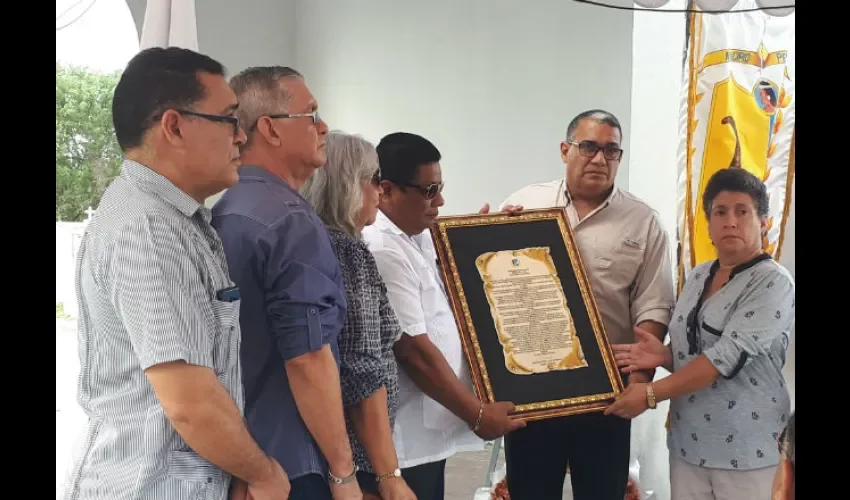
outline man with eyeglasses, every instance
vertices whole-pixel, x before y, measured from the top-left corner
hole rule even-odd
[[[363,236],[375,258],[392,306],[401,324],[403,333],[393,348],[399,364],[399,404],[394,431],[394,440],[402,475],[419,500],[442,500],[444,496],[444,475],[446,459],[458,452],[484,449],[482,439],[494,439],[525,424],[507,417],[514,405],[505,401],[484,405],[474,394],[457,327],[436,260],[436,254],[429,232],[444,202],[442,195],[441,154],[429,140],[415,134],[399,132],[385,136],[377,147],[382,178],[378,215],[374,224],[364,229]]]
[[[297,192],[309,177],[326,163],[325,138],[329,128],[318,116],[318,105],[301,75],[291,68],[275,66],[248,68],[232,78],[230,83],[241,103],[238,114],[247,131],[247,142],[240,148],[243,162],[238,183],[226,192],[213,208],[213,225],[220,235],[233,279],[241,290],[242,357],[246,398],[245,411],[249,429],[265,451],[281,463],[291,480],[291,499],[352,500],[362,498],[344,419],[339,372],[338,338],[347,309],[342,274],[325,226],[308,202]]]
[[[112,113],[116,139],[125,157],[120,174],[107,188],[81,242],[76,272],[79,313],[80,372],[78,400],[88,419],[84,437],[65,486],[63,499],[153,500],[194,497],[226,499],[232,477],[241,478],[255,499],[280,500],[287,498],[289,485],[282,467],[259,447],[244,424],[242,409],[244,398],[239,357],[239,295],[231,280],[220,240],[210,224],[210,213],[203,200],[236,183],[240,146],[246,138],[235,114],[239,102],[224,77],[223,65],[207,56],[181,48],[153,48],[140,52],[129,62],[114,91]]]
[[[550,182],[530,185],[509,196],[502,205],[521,205],[526,209],[565,207],[611,344],[635,342],[634,327],[648,331],[663,340],[674,304],[674,297],[668,236],[656,211],[631,194],[616,187],[614,182],[622,155],[622,129],[616,117],[607,111],[595,109],[578,114],[568,125],[566,140],[560,143],[561,158],[566,167],[566,176]],[[578,500],[623,500],[629,472],[631,421],[613,415],[607,416],[600,412],[533,422],[505,438],[508,489],[513,500],[544,500],[561,498],[566,471],[569,466],[574,498]],[[628,383],[651,381],[654,373],[637,371],[629,376]]]

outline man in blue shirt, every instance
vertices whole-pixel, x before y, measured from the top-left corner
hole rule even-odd
[[[237,185],[227,191],[213,209],[213,225],[222,239],[232,278],[241,290],[242,359],[246,400],[245,412],[250,430],[265,452],[279,461],[291,479],[290,499],[343,500],[361,499],[344,419],[338,368],[339,362],[337,339],[346,314],[345,291],[338,263],[325,226],[308,203],[296,192],[326,160],[324,149],[327,126],[318,116],[317,104],[299,73],[287,67],[249,68],[231,79],[231,84],[240,101],[239,116],[247,131],[247,142],[241,149],[242,164]]]

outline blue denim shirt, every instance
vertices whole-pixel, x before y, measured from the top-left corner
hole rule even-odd
[[[241,355],[246,402],[245,413],[250,431],[265,452],[279,461],[291,479],[311,473],[327,474],[327,463],[299,414],[289,385],[284,362],[329,344],[338,364],[339,356],[337,339],[346,315],[345,290],[341,271],[325,226],[308,202],[277,176],[257,166],[242,166],[238,184],[226,191],[213,208],[212,224],[222,240],[232,279],[240,289],[242,299],[240,317],[242,335]]]

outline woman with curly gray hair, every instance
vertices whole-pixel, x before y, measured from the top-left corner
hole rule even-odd
[[[345,322],[339,336],[340,376],[349,437],[358,471],[357,476],[362,490],[387,500],[415,500],[415,496],[400,474],[392,433],[398,401],[398,374],[393,347],[401,332],[401,327],[387,297],[387,292],[372,254],[360,237],[362,228],[375,222],[378,208],[379,186],[381,179],[376,148],[362,137],[332,130],[326,137],[327,164],[318,169],[301,189],[301,194],[315,209],[326,225],[343,274],[348,306]]]

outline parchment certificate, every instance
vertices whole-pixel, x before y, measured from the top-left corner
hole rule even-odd
[[[514,374],[525,375],[560,370],[574,369],[588,366],[583,354],[570,311],[548,247],[536,247],[523,249],[483,253],[475,261],[483,281],[486,294],[504,355],[507,369]]]

